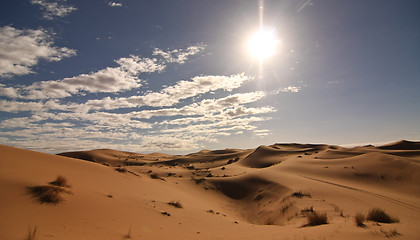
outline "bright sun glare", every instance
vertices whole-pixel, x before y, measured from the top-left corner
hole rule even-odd
[[[248,45],[248,49],[250,53],[253,57],[260,59],[258,60],[263,60],[275,54],[277,45],[278,45],[278,41],[276,37],[274,29],[266,28],[261,28],[255,32],[251,37],[249,40]]]

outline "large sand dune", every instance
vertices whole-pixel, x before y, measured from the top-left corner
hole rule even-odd
[[[400,141],[377,147],[369,146],[349,148],[318,144],[277,144],[250,149],[203,150],[189,155],[143,154],[104,149],[80,152],[71,152],[53,155],[36,152],[0,145],[0,239],[20,240],[29,239],[30,232],[36,236],[32,239],[233,239],[383,239],[390,237],[401,239],[420,239],[418,228],[420,224],[420,142]],[[358,213],[366,213],[377,206],[400,220],[395,223],[379,223],[367,220],[362,228],[355,225],[354,216]],[[44,201],[33,193],[34,186],[56,189],[61,201],[54,203]],[[328,224],[308,227],[307,216],[315,212],[327,214]],[[62,175],[70,186],[59,186],[51,181]]]

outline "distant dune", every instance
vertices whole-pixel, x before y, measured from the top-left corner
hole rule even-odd
[[[370,145],[351,148],[319,144],[277,144],[248,149],[203,150],[199,152],[181,156],[156,153],[148,154],[125,152],[108,149],[64,153],[53,155],[0,145],[0,239],[20,240],[25,239],[232,239],[382,239],[393,237],[400,239],[420,239],[418,228],[420,222],[420,142],[399,141],[376,147]],[[354,217],[358,214],[367,215],[373,208],[381,208],[394,223],[384,223],[377,219],[365,220],[357,227]]]

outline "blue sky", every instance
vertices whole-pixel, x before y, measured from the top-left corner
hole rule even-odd
[[[361,0],[352,1],[294,0],[285,1],[159,0],[150,1],[132,0],[107,1],[57,0],[3,0],[0,5],[0,143],[49,153],[104,148],[141,152],[189,153],[203,149],[248,148],[280,142],[324,143],[348,146],[358,144],[379,144],[403,139],[420,140],[420,5],[419,1]],[[250,37],[260,26],[259,5],[263,6],[263,26],[273,30],[278,42],[275,54],[263,61],[252,57],[247,49]]]

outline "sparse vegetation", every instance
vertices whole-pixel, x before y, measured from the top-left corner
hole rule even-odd
[[[368,213],[366,219],[372,221],[384,223],[392,223],[399,222],[399,219],[395,217],[393,217],[389,215],[383,210],[379,208],[372,208]]]
[[[61,187],[65,187],[69,188],[72,187],[68,184],[68,180],[65,177],[60,175],[60,176],[57,177],[56,180],[53,181],[49,183],[49,184]]]
[[[29,187],[29,191],[31,192],[33,196],[38,198],[38,200],[42,203],[47,203],[56,204],[64,200],[60,194],[61,193],[67,191],[57,186],[35,186],[33,187]]]
[[[29,228],[28,233],[26,240],[37,240],[38,238],[38,231],[37,227],[34,227],[33,230],[30,226]]]
[[[132,237],[131,231],[131,227],[130,227],[127,234],[124,236],[124,239],[131,239]]]
[[[164,211],[160,213],[163,215],[170,216],[171,216],[170,213],[169,213],[165,211]]]
[[[296,192],[294,192],[291,196],[299,198],[306,197],[312,198],[310,197],[312,196],[308,193],[305,193],[300,191]]]
[[[127,169],[122,167],[119,167],[114,169],[119,172],[124,173],[128,172],[128,170]]]
[[[262,200],[263,196],[260,194],[259,194],[255,197],[254,201],[258,201]]]
[[[307,226],[314,226],[326,224],[328,223],[328,221],[326,213],[321,214],[314,211],[315,212],[313,212],[307,216],[307,220],[308,220]]]
[[[149,176],[153,179],[158,179],[163,181],[167,181],[166,180],[160,177],[155,173],[153,173]]]
[[[284,206],[283,206],[281,210],[283,214],[291,207],[293,203],[290,203],[288,204]]]
[[[387,231],[386,231],[382,229],[380,229],[381,233],[382,233],[386,236],[384,237],[390,238],[392,237],[402,235],[395,229]]]
[[[49,185],[38,186],[28,187],[28,189],[29,193],[33,195],[33,197],[37,198],[40,203],[55,204],[57,204],[63,201],[62,193],[72,194],[71,193],[71,191],[67,190],[70,186],[67,182],[66,178],[62,176],[58,176],[56,180],[49,183]]]
[[[176,201],[171,201],[167,203],[168,205],[178,208],[183,208],[182,204],[178,201],[174,202]]]
[[[354,218],[355,222],[358,227],[363,227],[365,226],[364,221],[365,221],[365,217],[364,214],[360,213],[357,213]]]

